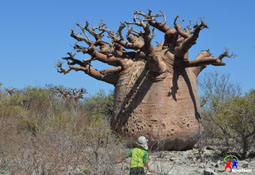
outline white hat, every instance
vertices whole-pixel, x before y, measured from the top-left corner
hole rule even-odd
[[[148,140],[145,138],[147,137],[141,136],[138,138],[138,140],[137,144],[146,150],[148,150],[148,143],[147,145]]]

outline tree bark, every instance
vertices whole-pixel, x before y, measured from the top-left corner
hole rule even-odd
[[[121,73],[115,88],[115,101],[114,114],[112,120],[112,128],[122,135],[135,141],[138,136],[143,135],[149,138],[149,142],[153,149],[172,150],[181,150],[191,148],[197,141],[202,128],[200,121],[200,103],[198,98],[197,81],[196,77],[191,68],[168,69],[168,71],[162,75],[156,76],[150,71],[145,63],[141,61],[142,62],[137,62]]]

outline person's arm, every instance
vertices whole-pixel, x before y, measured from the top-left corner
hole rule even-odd
[[[149,162],[145,162],[144,164],[149,172],[151,172],[153,171],[149,168],[148,163]]]
[[[124,156],[121,160],[117,160],[116,163],[120,163],[125,160],[127,160],[125,159],[132,156],[132,151],[131,151],[127,153],[125,157]]]
[[[117,160],[116,163],[120,163],[125,160],[126,160],[126,157],[124,157],[120,160]]]
[[[148,153],[146,150],[143,158],[143,161],[145,166],[149,172],[151,172],[153,171],[149,168],[147,160],[148,158]]]

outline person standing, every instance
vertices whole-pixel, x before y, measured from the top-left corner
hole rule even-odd
[[[116,161],[116,163],[120,163],[126,159],[126,158],[131,157],[130,166],[130,175],[143,175],[145,174],[144,169],[145,166],[149,172],[151,172],[153,171],[149,168],[147,160],[148,160],[148,140],[143,136],[138,137],[137,146],[129,152],[127,153],[125,157],[124,157],[120,160]]]

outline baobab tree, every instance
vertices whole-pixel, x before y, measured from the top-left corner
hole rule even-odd
[[[71,88],[66,88],[62,86],[59,86],[47,85],[48,89],[55,94],[60,97],[64,99],[65,100],[70,100],[75,102],[78,103],[79,99],[82,99],[84,94],[88,93],[87,92],[86,89],[82,88],[81,89]]]
[[[147,14],[141,11],[135,11],[133,21],[121,23],[119,28],[116,33],[111,31],[102,21],[97,27],[90,27],[88,20],[84,26],[77,24],[81,31],[80,33],[76,33],[72,29],[71,36],[77,41],[74,46],[76,53],[69,52],[67,57],[61,58],[67,62],[69,68],[63,68],[63,62],[58,63],[58,72],[66,74],[71,71],[81,71],[94,78],[111,84],[115,87],[114,96],[114,110],[111,122],[111,128],[130,140],[136,140],[137,136],[144,135],[149,138],[150,145],[153,145],[160,149],[170,150],[171,149],[179,150],[191,148],[196,142],[201,131],[200,110],[197,88],[197,77],[202,70],[208,65],[221,66],[226,64],[221,60],[225,57],[230,57],[227,50],[217,57],[213,57],[209,50],[202,50],[194,60],[188,60],[188,51],[196,42],[199,36],[200,31],[208,27],[202,19],[200,24],[196,24],[191,27],[191,23],[186,27],[182,27],[182,21],[178,23],[178,16],[175,18],[173,27],[166,26],[166,17],[164,13],[154,14],[149,10]],[[155,28],[164,33],[164,41],[155,46],[152,43]],[[96,60],[102,62],[113,67],[103,70],[98,70],[93,67],[91,63]],[[78,59],[76,55],[79,52],[90,55],[90,57],[83,60]],[[123,36],[123,31],[126,31],[126,40]],[[141,28],[140,32],[132,27]],[[107,40],[104,35],[109,36]],[[162,21],[157,20],[162,17]]]
[[[5,88],[5,90],[8,94],[9,95],[11,96],[15,93],[16,89],[14,88]]]

